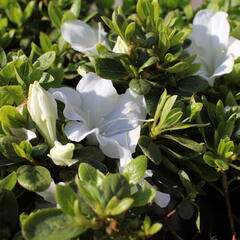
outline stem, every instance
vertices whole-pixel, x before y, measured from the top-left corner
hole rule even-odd
[[[228,185],[227,178],[227,174],[224,172],[222,172],[222,183],[224,194],[224,196],[227,208],[228,217],[230,226],[232,233],[232,240],[236,240],[237,239],[236,236],[236,232],[235,228],[234,219],[232,211],[232,207],[230,201]]]

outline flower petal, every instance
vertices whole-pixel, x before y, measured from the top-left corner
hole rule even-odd
[[[95,132],[97,130],[95,129],[89,130],[89,128],[83,123],[76,121],[70,121],[66,124],[65,129],[65,133],[68,139],[70,139],[72,141],[79,142],[89,135]]]
[[[64,103],[65,105],[65,107],[63,113],[66,118],[70,120],[80,120],[84,121],[83,115],[84,116],[85,115],[81,110],[81,102],[82,102],[80,94],[77,91],[70,88],[64,87],[60,88],[52,88],[48,90],[53,96],[55,99],[60,101]]]
[[[215,77],[223,75],[231,72],[233,68],[234,64],[234,58],[231,56],[227,57],[226,57],[224,61],[217,67],[213,75],[211,76],[214,77]]]
[[[233,37],[230,37],[229,40],[228,50],[228,54],[232,55],[234,59],[237,59],[240,55],[240,40],[237,39]]]
[[[210,50],[219,49],[219,45],[222,45],[226,47],[228,46],[230,27],[230,26],[227,19],[228,15],[227,13],[223,12],[216,12],[209,9],[204,9],[206,10],[200,10],[196,15],[193,22],[193,31],[192,36],[194,41],[196,45],[201,46],[207,47],[209,51]],[[212,45],[207,45],[210,43]]]
[[[144,102],[144,98],[141,96],[136,95],[131,91],[128,89],[125,94],[121,95],[117,104],[113,110],[107,115],[99,125],[101,132],[104,132],[106,136],[110,137],[119,134],[135,129],[137,127],[142,124],[142,122],[138,120],[144,120],[146,117],[146,107]]]
[[[95,53],[96,51],[95,46],[98,42],[98,34],[96,30],[95,30],[85,23],[79,20],[72,20],[65,22],[61,27],[62,37],[63,35],[64,40],[71,44],[72,48],[76,50],[77,51],[85,53]]]
[[[170,194],[165,193],[158,191],[156,193],[155,199],[155,203],[161,207],[162,208],[164,208],[169,204],[170,200]]]
[[[126,153],[126,149],[122,146],[115,140],[111,138],[103,136],[99,134],[96,134],[96,137],[99,143],[99,147],[105,155],[111,158],[124,158]]]
[[[117,102],[119,97],[115,88],[114,88],[111,80],[102,79],[94,73],[88,73],[81,79],[77,86],[77,89],[81,95],[82,99],[82,108],[87,114],[88,120],[88,128],[95,128],[98,121],[99,121],[114,108]]]
[[[214,74],[216,69],[226,60],[229,37],[230,26],[227,20],[227,14],[223,12],[215,12],[211,10],[207,9],[198,12],[195,17],[193,23],[193,30],[190,36],[192,43],[188,51],[192,54],[197,54],[196,62],[202,64],[199,74],[205,78],[209,78]]]

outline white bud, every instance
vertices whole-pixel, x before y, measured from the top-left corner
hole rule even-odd
[[[50,151],[50,152],[48,155],[56,165],[65,166],[70,166],[77,162],[79,160],[75,159],[72,159],[73,155],[73,152],[75,148],[74,144],[70,143],[63,145],[60,142],[56,141],[55,140],[54,146]]]
[[[28,111],[32,119],[36,125],[38,130],[40,133],[51,147],[54,145],[54,141],[58,140],[57,139],[56,134],[56,121],[58,116],[57,115],[57,105],[55,100],[50,93],[43,89],[37,81],[34,82],[34,83],[30,85],[28,100],[27,105]]]

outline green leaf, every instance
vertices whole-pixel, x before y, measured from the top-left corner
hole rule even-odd
[[[178,173],[180,179],[188,194],[193,192],[194,189],[189,177],[185,171],[181,170]]]
[[[202,92],[208,88],[209,88],[208,82],[206,80],[199,76],[189,76],[191,77],[186,77],[180,80],[178,83],[179,88],[185,91],[192,93]]]
[[[6,13],[9,19],[9,20],[18,25],[19,28],[23,23],[23,16],[24,16],[20,6],[18,2],[12,2],[8,4],[6,9]]]
[[[40,45],[42,49],[46,52],[51,50],[52,46],[52,43],[50,39],[45,33],[41,32],[40,33]]]
[[[24,14],[23,19],[24,17],[24,22],[32,16],[34,10],[35,4],[37,2],[33,1],[30,1],[27,5],[25,9],[24,10]]]
[[[160,126],[164,125],[165,122],[168,116],[176,101],[177,97],[177,95],[172,95],[174,96],[169,97],[166,101],[162,109],[160,120],[160,121],[158,125],[158,126],[162,127]]]
[[[78,18],[80,14],[81,10],[81,8],[82,0],[73,0],[73,3],[70,9],[70,10],[74,15],[77,19]]]
[[[26,240],[40,240],[44,239],[53,240],[68,240],[78,236],[88,229],[87,227],[74,224],[74,220],[69,216],[63,213],[60,209],[55,208],[53,209],[44,209],[31,214],[24,222],[22,227],[22,231],[23,235]]]
[[[50,185],[52,179],[51,178],[50,172],[44,167],[40,166],[36,166],[24,165],[20,167],[19,167],[17,171],[18,181],[19,184],[24,188],[30,191],[39,192],[41,192],[47,189]]]
[[[50,51],[42,55],[34,62],[33,67],[34,67],[43,71],[51,67],[51,66],[54,62],[56,57],[56,53],[54,51]]]
[[[121,200],[119,200],[115,195],[108,203],[107,207],[106,207],[105,211],[107,215],[113,215],[111,216],[122,214],[122,213],[127,211],[132,205],[134,201],[132,198],[125,198]]]
[[[211,152],[206,152],[203,156],[203,158],[206,164],[207,164],[212,167],[216,167],[215,160],[218,158]]]
[[[113,59],[107,58],[97,58],[95,61],[96,74],[103,78],[108,79],[115,80],[127,77],[129,75],[128,73],[120,62]]]
[[[204,152],[205,150],[205,146],[202,144],[200,144],[188,138],[179,135],[175,135],[171,134],[173,135],[163,135],[164,138],[171,140],[175,142],[181,146],[185,148],[189,149],[200,154]]]
[[[20,142],[20,140],[15,137],[10,136],[0,137],[0,150],[1,154],[5,156],[5,157],[9,159],[9,164],[19,162],[19,159],[15,152],[13,147],[12,144],[15,143],[19,144]]]
[[[90,165],[86,163],[82,163],[79,165],[79,169],[78,172],[80,180],[87,182],[92,185],[97,186],[101,185],[102,182],[104,178],[104,175],[96,169]]]
[[[30,142],[26,141],[23,141],[19,144],[14,143],[12,144],[14,149],[16,153],[19,157],[24,158],[28,160],[32,160],[31,157],[32,150],[32,146]]]
[[[170,127],[175,125],[180,122],[181,118],[183,114],[183,113],[180,108],[174,108],[173,110],[172,108],[168,115],[166,120],[162,126],[160,127],[163,128],[170,128]]]
[[[142,189],[138,191],[131,196],[134,200],[133,207],[140,207],[144,206],[149,203],[154,199],[156,192],[157,191],[152,188],[146,188]]]
[[[113,0],[98,0],[96,1],[99,7],[104,9],[105,8],[111,8],[113,5],[115,1]]]
[[[63,14],[59,7],[53,2],[50,2],[48,6],[48,13],[52,23],[58,28],[62,27],[61,26],[61,22]]]
[[[116,32],[115,28],[111,20],[108,18],[104,16],[101,16],[101,17],[104,22],[112,31]]]
[[[18,204],[15,197],[14,193],[10,191],[3,189],[0,188],[0,222],[4,223],[9,227],[10,227],[12,231],[15,229],[15,226],[17,222],[18,212]]]
[[[228,170],[229,169],[229,165],[223,160],[218,159],[214,159],[216,160],[214,161],[217,167],[221,169],[222,170]]]
[[[130,188],[129,184],[127,180],[123,175],[117,174],[109,174],[111,175],[107,175],[103,181],[102,186],[103,194],[103,198],[104,198],[106,203],[113,197],[115,196],[120,199],[130,197]]]
[[[7,63],[7,58],[4,50],[2,50],[4,49],[0,47],[0,68],[3,68]]]
[[[74,203],[77,198],[77,194],[73,191],[71,187],[67,185],[63,185],[57,184],[55,190],[55,198],[57,202],[60,206],[63,211],[68,215],[70,215],[74,216]]]
[[[131,40],[135,33],[136,29],[136,24],[135,22],[131,22],[127,27],[125,31],[125,36],[126,40],[131,41]]]
[[[156,164],[160,164],[161,160],[161,151],[158,145],[153,142],[150,137],[145,136],[141,136],[139,139],[138,144],[145,155],[152,161]]]
[[[96,213],[98,213],[100,208],[100,212],[101,211],[102,199],[102,194],[103,194],[101,190],[96,186],[92,185],[87,182],[84,182],[80,180],[78,180],[77,185],[78,183],[78,187],[80,194],[81,198],[90,206],[91,206]]]
[[[125,166],[123,172],[124,176],[128,179],[130,184],[135,184],[139,183],[140,180],[144,178],[145,172],[147,168],[147,159],[143,154],[142,156],[138,156],[138,157],[134,159]]]
[[[24,127],[26,122],[24,118],[18,111],[15,107],[9,106],[8,107],[7,105],[0,108],[0,120],[6,127],[15,128],[19,128]]]
[[[15,104],[19,105],[25,99],[23,94],[23,90],[21,86],[18,86],[13,85],[9,86],[6,86],[0,87],[0,107],[6,105],[11,105],[15,103]]]
[[[86,146],[88,147],[84,147],[76,151],[77,155],[77,157],[81,162],[85,162],[87,163],[92,161],[95,160],[100,162],[104,160],[105,158],[105,157],[101,150],[99,150],[99,148],[92,146]]]
[[[139,71],[142,71],[143,69],[151,66],[159,61],[159,58],[157,57],[151,57],[140,67]]]
[[[183,200],[179,205],[177,209],[177,212],[182,219],[187,220],[191,219],[193,215],[195,210],[192,204],[187,200]]]
[[[178,62],[180,63],[176,63],[175,65],[165,69],[167,72],[172,73],[178,73],[184,71],[188,68],[189,68],[189,64],[185,62]]]
[[[17,182],[17,176],[16,172],[12,172],[12,173],[5,177],[6,178],[0,179],[0,190],[1,188],[3,189],[11,191],[15,186]]]
[[[139,95],[145,95],[150,92],[151,87],[149,83],[144,79],[132,79],[129,84],[129,86],[133,92],[134,92]]]

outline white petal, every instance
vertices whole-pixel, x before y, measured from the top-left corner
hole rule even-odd
[[[124,158],[126,153],[125,148],[120,145],[117,141],[111,138],[105,137],[99,134],[96,135],[96,136],[99,143],[99,147],[105,155],[111,158]]]
[[[95,46],[98,42],[98,34],[95,30],[85,23],[79,20],[72,20],[64,23],[61,27],[62,37],[63,35],[64,40],[71,44],[72,48],[80,52],[87,53],[93,53],[95,50]]]
[[[231,72],[233,68],[234,64],[234,58],[231,56],[230,56],[226,58],[216,69],[212,77],[215,77],[223,75]]]
[[[155,203],[161,207],[162,208],[164,208],[169,204],[170,200],[170,194],[165,193],[158,191],[156,193],[155,199]]]
[[[204,9],[206,10],[200,10],[196,15],[193,22],[193,31],[192,36],[195,43],[199,46],[204,46],[209,48],[210,51],[213,46],[214,49],[219,47],[219,45],[223,45],[226,47],[228,46],[229,36],[230,26],[227,19],[228,15],[224,12],[215,12],[209,9]],[[208,45],[210,42],[211,46]]]
[[[139,126],[134,129],[130,131],[121,133],[120,134],[112,135],[110,138],[115,140],[122,146],[130,151],[130,153],[134,153],[136,148],[137,143],[140,136],[141,127]]]
[[[77,89],[81,95],[82,99],[82,108],[87,114],[88,120],[89,118],[88,125],[89,128],[95,128],[98,121],[104,116],[112,110],[115,106],[118,100],[118,95],[115,88],[114,88],[111,80],[102,79],[94,73],[88,73],[81,79],[77,86]]]
[[[229,38],[229,32],[230,28],[229,24],[227,20],[227,14],[223,12],[215,12],[208,9],[199,11],[196,15],[193,22],[193,30],[190,38],[192,41],[192,45],[188,49],[189,53],[193,54],[197,54],[196,62],[202,64],[201,71],[200,69],[199,75],[208,78],[214,74],[216,69],[225,61],[227,54],[227,50]]]
[[[89,130],[89,128],[83,123],[76,121],[71,121],[67,123],[65,127],[65,133],[68,139],[70,139],[72,141],[79,142],[89,135],[95,132],[97,130],[95,129]]]
[[[52,88],[48,90],[53,96],[55,99],[60,101],[64,103],[65,105],[65,107],[63,113],[66,118],[70,120],[83,120],[84,122],[84,114],[81,110],[81,101],[82,103],[81,97],[78,91],[65,87],[61,87],[63,88]]]
[[[146,108],[144,104],[144,98],[141,96],[137,96],[133,94],[130,90],[127,90],[125,94],[121,95],[119,100],[117,104],[113,110],[107,115],[99,125],[101,132],[104,132],[106,136],[111,137],[111,136],[127,132],[134,129],[140,125],[144,122],[138,120],[144,120],[146,116]]]
[[[230,37],[229,40],[228,50],[228,54],[232,55],[234,59],[237,59],[240,55],[240,40],[237,39],[233,37]]]

